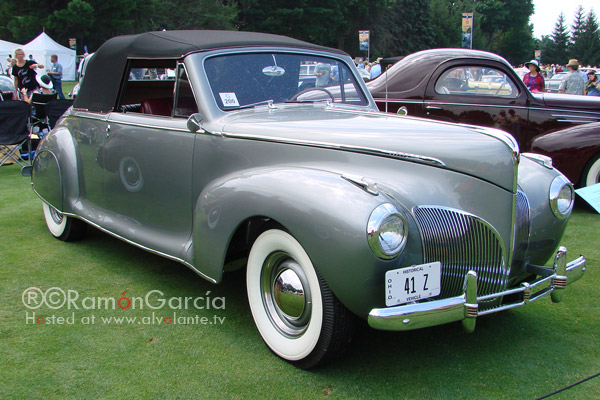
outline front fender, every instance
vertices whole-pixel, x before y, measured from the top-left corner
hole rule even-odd
[[[531,263],[538,265],[544,265],[555,253],[565,230],[569,218],[560,220],[554,215],[550,207],[549,198],[550,186],[554,178],[561,174],[557,169],[547,167],[522,155],[519,170],[518,184],[529,200],[530,220],[530,232],[527,257]]]
[[[193,264],[203,273],[217,281],[221,280],[226,253],[233,234],[242,222],[254,216],[268,217],[283,225],[302,245],[334,293],[347,307],[356,312],[362,312],[365,304],[365,294],[381,283],[375,276],[385,274],[385,270],[397,267],[402,261],[402,257],[385,262],[377,258],[369,248],[366,238],[366,225],[371,212],[378,205],[389,200],[383,195],[373,196],[345,180],[338,174],[313,169],[295,168],[250,170],[223,178],[210,184],[201,194],[197,201],[193,229]]]

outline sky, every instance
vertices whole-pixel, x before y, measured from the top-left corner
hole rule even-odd
[[[573,22],[574,16],[579,5],[583,6],[585,17],[590,10],[594,7],[594,12],[597,18],[600,18],[600,0],[532,0],[535,8],[534,13],[530,18],[530,23],[534,24],[534,36],[541,39],[541,35],[551,35],[555,25],[561,12],[565,15],[565,25],[570,29]]]

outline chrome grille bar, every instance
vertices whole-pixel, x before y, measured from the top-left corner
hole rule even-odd
[[[503,291],[506,287],[508,280],[508,270],[505,260],[505,249],[502,241],[496,230],[487,222],[476,216],[454,209],[432,206],[423,206],[414,208],[414,214],[420,229],[423,241],[424,253],[424,263],[438,261],[442,263],[442,290],[440,294],[440,298],[455,296],[462,293],[466,274],[471,270],[476,271],[478,279],[477,283],[479,296]]]

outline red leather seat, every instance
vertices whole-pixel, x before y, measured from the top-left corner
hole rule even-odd
[[[153,115],[167,116],[171,116],[172,112],[172,103],[171,99],[157,98],[159,99],[147,99],[142,101],[141,106],[141,113]]]

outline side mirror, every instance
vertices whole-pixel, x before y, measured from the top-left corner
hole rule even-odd
[[[408,115],[408,112],[407,107],[403,106],[399,108],[397,112],[398,115]]]
[[[202,129],[202,115],[198,113],[194,113],[188,118],[187,123],[187,127],[190,132],[195,133]]]

